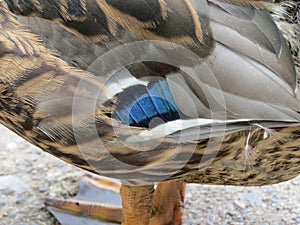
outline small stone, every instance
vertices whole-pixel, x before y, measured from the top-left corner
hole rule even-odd
[[[215,221],[215,216],[211,214],[208,216],[208,222],[212,223],[213,222]]]
[[[245,209],[243,212],[243,215],[246,216],[247,216],[252,213],[252,209],[251,208],[247,208],[249,209]]]
[[[39,148],[34,148],[35,153],[39,155],[42,154],[43,151]]]
[[[4,207],[6,205],[5,202],[0,202],[0,209]]]
[[[234,203],[234,204],[238,206],[239,208],[244,209],[246,208],[246,203],[244,202],[235,200]]]
[[[39,225],[35,222],[31,222],[31,224],[29,225]]]
[[[266,189],[266,193],[271,194],[273,192],[273,188],[271,187],[267,187]]]
[[[288,222],[289,220],[289,219],[285,217],[283,218],[282,219],[283,222]]]
[[[11,189],[7,188],[5,189],[0,189],[0,193],[7,196],[10,195],[14,194],[15,191]]]
[[[8,214],[7,217],[11,219],[13,219],[17,216],[14,214]]]
[[[39,157],[35,155],[31,155],[29,158],[29,162],[32,163],[36,162],[38,158]]]
[[[40,193],[44,193],[44,192],[48,191],[48,188],[44,187],[39,187],[38,190]]]
[[[65,165],[65,163],[60,161],[57,163],[57,167],[60,168],[64,167]]]
[[[8,176],[0,176],[0,192],[4,193],[3,192],[3,191],[7,193],[11,192],[10,193],[23,191],[27,189],[28,191],[29,187],[29,186],[21,180],[21,179],[16,176],[10,175],[6,175]]]
[[[18,167],[18,171],[26,173],[30,173],[33,169],[34,168],[28,167]]]
[[[248,193],[242,195],[244,199],[248,200],[250,203],[259,205],[262,204],[262,201],[260,197],[254,194]]]
[[[23,202],[24,202],[25,199],[23,195],[18,195],[16,199],[16,203],[19,204]]]

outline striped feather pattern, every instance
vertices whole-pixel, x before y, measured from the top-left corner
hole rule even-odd
[[[133,1],[128,5],[121,1],[74,1],[29,1],[7,1],[8,9],[4,2],[0,2],[0,64],[0,122],[42,149],[64,160],[89,171],[138,183],[154,182],[169,179],[177,179],[187,182],[240,185],[263,185],[288,180],[298,175],[300,170],[299,131],[299,100],[295,98],[296,76],[292,59],[284,40],[266,11],[234,6],[216,1],[194,1],[190,0],[174,1],[163,0]],[[186,47],[203,59],[200,74],[193,72],[193,63],[175,68],[160,63],[144,62],[129,65],[107,79],[108,74],[96,74],[96,67],[91,73],[85,70],[97,57],[115,46],[134,41],[155,39],[166,41]],[[62,39],[71,46],[75,46],[68,55],[61,56],[65,50],[59,48],[59,43],[45,36],[42,42],[17,21],[11,12],[28,17],[36,16],[35,20],[37,24],[40,17],[48,20],[49,34]],[[212,84],[209,75],[215,75],[223,90],[226,104],[225,119],[210,114],[209,96],[205,96],[203,87],[216,94],[221,89]],[[158,116],[165,121],[149,128],[149,121]],[[73,62],[73,53],[80,55],[81,51],[86,51],[86,55]],[[251,0],[249,4],[263,6],[265,2]],[[71,40],[85,47],[78,50]],[[286,75],[281,68],[290,68]],[[234,40],[227,38],[231,35],[236,35]],[[237,61],[245,66],[241,70]],[[234,3],[248,3],[241,0]],[[250,91],[246,85],[253,86]],[[198,81],[205,85],[200,87]],[[38,23],[35,28],[38,34]],[[159,78],[153,81],[152,76]],[[147,104],[150,99],[153,105]]]
[[[28,16],[37,14],[42,17],[53,21],[57,21],[70,31],[87,39],[95,42],[108,41],[115,39],[119,40],[124,29],[132,32],[137,40],[139,39],[169,41],[187,46],[196,52],[197,54],[205,56],[212,45],[212,41],[208,24],[206,12],[206,5],[203,0],[196,4],[189,0],[180,1],[176,2],[167,0],[134,1],[130,4],[124,4],[123,1],[78,1],[56,0],[51,4],[44,2],[42,3],[35,1],[16,3],[12,1],[7,1],[9,7],[13,12]],[[144,12],[139,15],[134,12]]]

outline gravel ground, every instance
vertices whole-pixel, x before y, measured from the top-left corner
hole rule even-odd
[[[77,180],[85,172],[70,165],[66,164],[24,141],[0,125],[0,225],[58,225],[54,218],[48,213],[43,204],[43,199],[47,196],[66,197],[74,195],[78,188]],[[184,225],[208,224],[255,224],[259,225],[270,224],[300,224],[300,177],[290,181],[276,185],[255,188],[199,185],[188,185],[186,196]]]

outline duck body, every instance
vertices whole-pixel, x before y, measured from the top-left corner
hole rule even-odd
[[[143,186],[170,180],[189,183],[252,186],[272,184],[288,180],[300,174],[300,143],[299,132],[300,110],[295,65],[286,41],[267,11],[215,1],[132,1],[126,4],[122,1],[52,1],[38,1],[16,2],[8,0],[0,3],[0,94],[0,122],[30,142],[65,161],[94,173],[122,180],[123,184]],[[31,32],[23,24],[31,24]],[[33,33],[39,34],[42,42]]]
[[[35,45],[41,48],[34,51],[43,51],[44,55],[30,52],[22,52],[23,56],[13,60],[17,63],[23,63],[24,58],[34,58],[28,64],[28,68],[40,67],[41,73],[35,74],[24,66],[14,74],[2,73],[2,81],[12,89],[21,108],[29,107],[31,118],[17,118],[8,125],[3,111],[1,117],[4,124],[47,151],[83,168],[108,176],[123,179],[133,179],[155,182],[166,178],[175,179],[182,179],[187,182],[211,183],[207,170],[199,171],[207,160],[212,162],[210,171],[222,170],[226,172],[218,183],[254,185],[273,183],[269,178],[270,170],[269,165],[278,165],[270,155],[276,155],[276,160],[299,159],[298,152],[297,135],[289,137],[287,129],[297,133],[299,103],[294,94],[296,87],[296,76],[294,66],[286,43],[266,11],[234,6],[224,3],[201,1],[193,6],[200,19],[205,18],[204,25],[195,23],[186,32],[196,41],[182,40],[178,41],[173,49],[163,48],[160,40],[167,41],[167,32],[155,40],[139,44],[141,37],[147,39],[142,30],[136,33],[126,24],[116,24],[122,28],[110,33],[117,33],[121,36],[113,36],[116,47],[131,35],[138,44],[132,45],[136,52],[149,51],[145,64],[137,62],[139,55],[131,57],[131,64],[114,74],[97,74],[87,73],[75,76],[69,75],[75,70],[57,58],[53,57],[51,64],[60,65],[62,71],[43,77],[44,67],[38,62],[49,53],[31,36],[32,40],[22,40],[25,48]],[[101,34],[94,34],[93,38],[86,35],[85,40],[80,40],[82,45],[87,46],[86,51],[94,52],[90,61],[77,63],[84,69],[96,70],[103,66],[103,49],[107,47],[107,41],[99,42]],[[191,47],[190,60],[169,60],[180,65],[166,66],[168,55],[181,50],[179,44]],[[70,5],[67,11],[59,10],[53,4],[52,15],[41,15],[49,19],[54,20],[65,18],[64,12],[69,15],[73,9]],[[73,17],[84,22],[90,21],[88,12],[83,16],[83,8],[92,8],[93,1],[87,1],[85,6]],[[150,135],[148,123],[155,117],[164,118],[164,123],[156,125],[151,129],[159,135]],[[74,32],[70,36],[78,33],[81,26],[73,26],[72,19],[66,19],[62,26]],[[165,57],[160,64],[148,63],[160,50]],[[204,85],[209,86],[205,91],[215,91],[217,98],[202,96]],[[29,129],[20,124],[20,119],[33,120],[37,124],[31,124]],[[255,154],[255,160],[244,156],[248,144],[251,149],[250,154]],[[115,49],[121,53],[133,54],[132,50],[120,47]],[[191,70],[195,67],[193,60],[200,60],[197,70],[202,74],[196,74]],[[200,27],[204,34],[203,41],[194,34]],[[15,50],[13,54],[18,55],[19,46],[6,40],[5,44],[11,44]],[[158,142],[157,146],[138,151],[151,142]],[[257,181],[255,177],[266,173],[266,180]],[[32,6],[21,12],[26,15],[32,14],[28,9],[37,9]],[[166,71],[154,71],[156,65],[160,65]],[[123,63],[118,59],[111,62],[109,66]],[[217,141],[222,133],[228,142]],[[95,119],[91,120],[94,112],[93,103],[97,106]],[[64,57],[68,63],[72,63],[72,55]],[[171,2],[165,6],[169,9],[177,6]],[[59,51],[62,56],[64,49],[56,47],[53,51]],[[291,149],[282,146],[281,141],[287,142]],[[280,181],[286,175],[279,175],[275,182]],[[264,71],[258,72],[264,59]],[[62,27],[52,24],[52,34],[54,25],[59,32]],[[147,100],[154,102],[151,107],[147,107]],[[206,145],[211,143],[213,148],[208,151]],[[211,101],[222,102],[214,107]],[[269,33],[262,29],[267,23]],[[4,53],[2,64],[9,66],[6,62]],[[95,134],[100,137],[100,143],[96,142]],[[285,163],[296,168],[297,163]],[[127,27],[130,34],[122,35]],[[212,108],[216,111],[213,119],[211,113]],[[93,10],[104,10],[100,5]],[[77,141],[82,142],[82,147],[77,147]],[[17,31],[8,29],[8,35]],[[156,109],[160,103],[164,109]],[[80,81],[87,82],[82,88]],[[138,139],[133,141],[130,133]],[[222,93],[218,94],[218,88],[222,88]],[[72,135],[74,130],[78,130],[78,134]],[[79,107],[74,106],[74,100],[78,103]],[[26,130],[30,135],[24,134],[22,130]],[[266,160],[265,169],[263,165],[262,160]],[[112,5],[110,10],[118,10]],[[194,52],[204,52],[195,56]],[[96,55],[94,47],[100,52]],[[80,121],[80,126],[73,121]],[[188,173],[194,174],[189,179]],[[217,129],[214,135],[212,129]],[[248,175],[254,179],[247,179]]]

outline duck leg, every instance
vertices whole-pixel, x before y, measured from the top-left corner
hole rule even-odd
[[[154,201],[153,216],[150,223],[152,225],[170,225],[168,224],[177,225],[182,225],[183,206],[185,193],[186,184],[182,182],[172,181],[167,181],[159,183],[155,191],[154,197]]]
[[[132,186],[122,185],[120,192],[122,199],[123,221],[122,225],[131,225],[135,224],[142,225],[149,225],[151,217],[153,205],[153,201],[154,185],[142,186]]]
[[[182,182],[172,181],[167,181],[159,183],[153,195],[154,190],[152,185],[146,186],[130,186],[122,185],[121,189],[123,217],[123,225],[130,225],[134,224],[143,225],[182,225],[182,214],[183,216],[182,208],[184,200],[185,188],[186,184]]]

